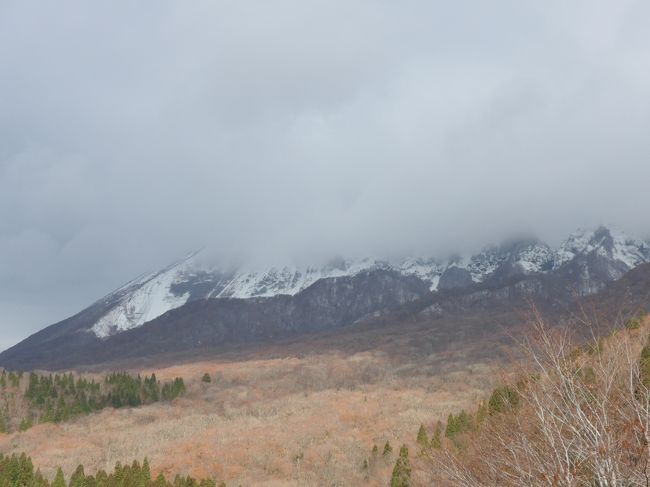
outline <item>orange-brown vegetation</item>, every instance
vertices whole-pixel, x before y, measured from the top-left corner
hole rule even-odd
[[[515,487],[523,485],[536,486],[588,487],[647,486],[650,476],[650,322],[647,318],[631,320],[605,337],[594,336],[590,342],[577,345],[566,328],[550,329],[538,315],[531,334],[520,345],[523,352],[521,364],[507,390],[517,396],[511,407],[499,407],[495,413],[484,407],[472,419],[472,427],[459,438],[446,439],[442,449],[430,449],[426,458],[420,458],[414,484],[473,487],[494,486]]]
[[[426,330],[412,331],[412,335],[401,333],[392,344],[389,338],[377,346],[367,343],[362,346],[297,353],[288,345],[285,357],[276,346],[270,353],[196,361],[164,368],[138,370],[146,375],[154,371],[161,381],[183,376],[188,386],[185,396],[170,403],[160,403],[132,409],[106,410],[65,423],[37,425],[25,432],[0,436],[0,451],[4,453],[27,452],[46,476],[52,477],[59,464],[68,475],[81,463],[90,472],[100,469],[110,470],[118,460],[126,465],[136,459],[149,458],[155,476],[160,472],[172,477],[176,474],[215,478],[230,485],[300,486],[321,485],[387,485],[397,452],[382,457],[383,444],[388,440],[397,451],[402,443],[415,445],[415,432],[421,423],[430,426],[450,413],[473,405],[493,387],[497,363],[486,358],[497,355],[498,344],[482,340],[435,346],[436,334]],[[211,377],[211,383],[203,380],[206,371]],[[373,444],[378,446],[378,454],[372,454]]]

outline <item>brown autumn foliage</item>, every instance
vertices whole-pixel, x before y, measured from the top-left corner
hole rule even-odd
[[[475,487],[499,486],[508,487],[528,486],[537,487],[633,487],[650,485],[650,394],[648,377],[644,380],[639,367],[642,350],[648,342],[650,321],[646,319],[632,327],[618,329],[605,338],[594,337],[586,346],[577,347],[567,328],[549,328],[540,317],[536,316],[533,333],[521,342],[523,357],[513,387],[517,388],[521,407],[490,416],[479,425],[476,431],[467,435],[460,450],[452,447],[433,453],[428,471],[419,476],[428,485]]]
[[[144,374],[154,372],[163,381],[179,376],[189,385],[185,396],[167,404],[156,404],[133,409],[107,410],[65,423],[36,425],[26,432],[0,436],[0,450],[6,454],[27,452],[45,475],[51,478],[60,464],[68,476],[81,463],[88,471],[111,470],[117,460],[125,464],[148,457],[156,475],[161,472],[172,478],[177,474],[224,480],[227,484],[248,486],[387,485],[396,455],[381,456],[381,449],[387,440],[397,448],[403,443],[415,445],[413,432],[422,423],[429,425],[455,411],[475,403],[492,387],[497,365],[487,359],[499,345],[482,342],[459,342],[436,348],[423,336],[436,337],[429,330],[401,334],[388,351],[367,342],[364,350],[339,351],[331,349],[318,353],[205,360],[159,369],[130,370]],[[207,384],[201,380],[207,371],[213,381]],[[374,444],[379,446],[379,454],[372,455]]]

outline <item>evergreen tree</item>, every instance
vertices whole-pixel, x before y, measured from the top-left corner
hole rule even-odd
[[[203,376],[202,378],[202,382],[205,383],[211,383],[212,380],[210,374],[206,372]]]
[[[435,449],[440,449],[442,446],[441,436],[442,432],[442,425],[440,421],[438,421],[431,440],[431,447]]]
[[[149,462],[147,458],[145,457],[142,467],[141,472],[142,485],[147,486],[148,486],[151,481],[151,475]]]
[[[445,433],[445,437],[449,438],[453,438],[457,433],[457,430],[456,419],[452,413],[450,413],[448,417],[447,422]]]
[[[392,473],[391,482],[390,487],[409,487],[411,484],[411,468],[408,456],[408,449],[406,445],[402,445]]]
[[[51,487],[67,487],[62,469],[59,467],[56,474],[55,478],[51,485]]]
[[[469,431],[473,428],[473,423],[471,418],[464,410],[460,410],[462,411],[456,416],[452,414],[449,415],[445,432],[445,436],[450,439],[455,437],[457,435]]]
[[[75,471],[72,475],[70,479],[69,487],[85,487],[86,481],[85,483],[86,478],[83,465],[78,465]]]
[[[491,415],[513,409],[519,406],[520,400],[518,392],[514,389],[508,386],[502,386],[495,389],[491,395],[490,399],[488,401],[488,411]]]
[[[167,485],[167,481],[162,473],[160,473],[154,482],[154,487],[166,487]]]
[[[429,446],[429,441],[428,436],[426,430],[423,425],[424,424],[421,424],[418,432],[416,441],[419,446],[423,449],[427,449]]]
[[[392,452],[392,448],[388,440],[385,444],[384,447],[382,455],[384,456],[384,457],[391,454]]]

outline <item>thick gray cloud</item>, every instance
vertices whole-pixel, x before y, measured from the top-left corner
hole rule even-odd
[[[457,2],[310,0],[177,2],[0,2],[0,348],[78,309],[133,276],[206,243],[223,260],[253,257],[267,261],[338,254],[442,253],[452,248],[471,249],[514,233],[534,233],[553,242],[575,228],[609,221],[642,237],[649,232],[650,128],[650,3],[641,1],[461,1]]]

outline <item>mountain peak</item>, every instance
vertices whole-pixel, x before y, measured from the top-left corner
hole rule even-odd
[[[490,280],[496,280],[547,272],[565,266],[580,256],[594,256],[612,263],[611,268],[617,271],[609,277],[618,278],[622,272],[650,260],[650,249],[646,243],[613,231],[604,225],[592,230],[579,230],[573,233],[555,250],[537,239],[528,237],[508,240],[500,245],[488,245],[475,255],[455,255],[446,260],[430,256],[424,256],[387,260],[368,258],[349,260],[339,257],[321,265],[288,265],[264,268],[242,267],[234,269],[226,269],[206,264],[199,258],[200,251],[193,252],[160,271],[144,275],[126,284],[100,301],[108,310],[89,328],[97,337],[105,338],[139,326],[189,302],[204,299],[271,297],[279,295],[296,295],[320,280],[354,275],[373,270],[389,270],[405,276],[412,276],[427,284],[430,290],[435,291],[439,288],[457,287]]]

